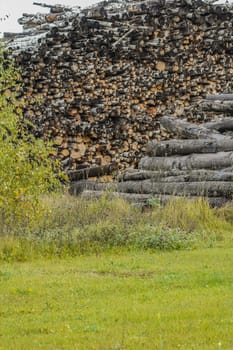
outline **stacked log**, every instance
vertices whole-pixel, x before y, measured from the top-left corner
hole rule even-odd
[[[118,187],[118,191],[149,194],[158,198],[163,195],[176,196],[184,196],[190,198],[207,197],[212,205],[217,205],[225,203],[232,200],[233,190],[233,138],[216,130],[223,130],[224,120],[220,120],[210,123],[205,123],[200,126],[169,116],[163,116],[160,121],[162,125],[172,131],[177,135],[187,139],[182,140],[176,139],[158,142],[154,141],[149,143],[147,147],[147,155],[140,160],[138,170],[127,172],[120,176],[120,183]],[[233,130],[233,124],[230,129]]]
[[[160,127],[160,119],[166,112],[180,117],[188,114],[189,120],[205,120],[205,114],[201,110],[194,113],[190,110],[190,105],[210,93],[214,94],[221,91],[230,92],[233,87],[232,73],[233,61],[232,23],[233,11],[231,5],[215,5],[199,0],[147,0],[143,1],[105,1],[87,9],[67,8],[60,6],[50,6],[50,14],[24,15],[19,22],[23,25],[24,33],[9,39],[8,46],[22,71],[23,86],[21,94],[25,102],[24,116],[33,121],[36,126],[34,131],[37,136],[52,139],[57,147],[58,156],[62,161],[65,169],[71,170],[117,164],[120,169],[136,165],[146,149],[146,144],[153,139],[159,140],[170,139],[172,132]],[[220,151],[225,147],[218,145]]]
[[[160,121],[162,125],[170,130],[175,134],[186,139],[176,139],[165,141],[153,141],[148,143],[147,148],[147,155],[141,159],[137,169],[130,169],[123,174],[119,175],[119,183],[115,185],[114,190],[119,193],[125,198],[142,203],[145,203],[151,197],[163,203],[172,198],[186,197],[192,199],[203,197],[208,199],[211,205],[216,206],[222,205],[232,200],[233,190],[233,139],[231,136],[218,132],[217,129],[223,130],[224,120],[217,120],[211,123],[206,123],[199,126],[171,116],[163,116]],[[109,188],[101,184],[88,186],[88,191],[84,192],[84,196],[98,196],[101,188]],[[233,125],[227,124],[227,130],[233,130]]]

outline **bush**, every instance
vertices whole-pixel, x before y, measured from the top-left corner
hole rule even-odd
[[[38,213],[40,209],[39,199],[41,195],[60,188],[60,182],[58,178],[60,171],[58,162],[52,160],[51,156],[54,152],[52,145],[36,138],[28,132],[27,123],[23,118],[21,109],[22,105],[21,101],[17,99],[17,91],[20,87],[16,84],[19,74],[14,67],[12,62],[5,58],[5,51],[0,47],[0,184],[0,219],[2,232],[8,231],[17,230],[17,222],[27,226]]]

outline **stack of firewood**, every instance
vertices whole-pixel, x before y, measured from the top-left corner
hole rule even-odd
[[[154,198],[161,202],[165,202],[170,199],[182,196],[190,198],[207,197],[211,205],[216,206],[222,205],[232,200],[233,190],[233,139],[232,135],[233,127],[233,109],[231,115],[222,119],[216,117],[214,121],[198,125],[170,116],[165,116],[161,118],[160,123],[169,132],[171,132],[180,138],[164,141],[152,141],[148,143],[146,153],[147,155],[140,160],[138,169],[129,169],[119,176],[119,183],[115,185],[114,190],[119,193],[125,198],[138,202],[147,203],[149,198]],[[217,109],[222,112],[221,106],[230,106],[233,102],[233,95],[222,95],[218,96],[212,95],[201,103],[201,108],[208,108],[208,111]],[[87,186],[88,191],[84,192],[85,197],[94,196],[98,196],[100,192],[92,191],[110,187],[102,184],[91,184]]]
[[[60,6],[49,6],[51,10],[50,14],[25,15],[19,20],[24,29],[24,33],[9,39],[8,45],[22,71],[22,89],[21,94],[25,101],[24,115],[36,124],[36,135],[54,140],[59,157],[67,170],[92,167],[117,166],[121,169],[130,166],[136,166],[140,158],[145,152],[148,141],[153,140],[170,139],[171,133],[160,127],[160,117],[168,113],[179,117],[186,115],[191,121],[196,120],[203,121],[206,114],[197,110],[194,114],[190,108],[191,104],[211,93],[232,91],[233,53],[232,29],[233,11],[231,5],[215,5],[199,0],[160,0],[126,1],[105,1],[87,9],[67,8]]]

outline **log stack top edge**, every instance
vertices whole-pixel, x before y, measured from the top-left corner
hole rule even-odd
[[[8,47],[22,71],[22,89],[21,94],[25,102],[24,115],[36,124],[36,135],[54,140],[57,147],[58,156],[67,170],[103,166],[114,163],[121,169],[130,166],[136,166],[138,161],[145,152],[147,142],[153,139],[162,140],[171,138],[173,133],[160,127],[160,117],[169,113],[177,117],[185,116],[192,121],[206,121],[209,117],[208,112],[189,109],[194,102],[204,99],[208,94],[214,95],[221,92],[228,94],[233,91],[233,56],[233,42],[232,37],[233,9],[232,5],[215,5],[199,0],[147,0],[143,1],[105,1],[85,9],[56,6],[50,8],[50,13],[33,15],[25,14],[19,21],[25,31],[17,35],[8,36]],[[230,95],[225,95],[225,100],[230,100]]]

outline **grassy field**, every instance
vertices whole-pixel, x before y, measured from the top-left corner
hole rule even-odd
[[[63,196],[43,198],[44,209],[28,222],[19,222],[11,226],[0,221],[1,232],[0,239],[0,350],[59,350],[63,349],[72,350],[132,350],[151,349],[172,350],[176,349],[195,350],[233,349],[233,205],[219,209],[211,209],[205,200],[188,201],[184,199],[169,203],[164,208],[156,204],[146,211],[132,206],[120,199],[110,200],[107,193],[99,200],[87,201],[65,195]]]
[[[72,258],[49,260],[44,258],[28,262],[2,262],[0,268],[0,350],[70,349],[75,350],[106,349],[155,349],[212,350],[216,349],[233,350],[233,247],[217,247],[184,251],[159,252],[127,251],[121,250]]]

